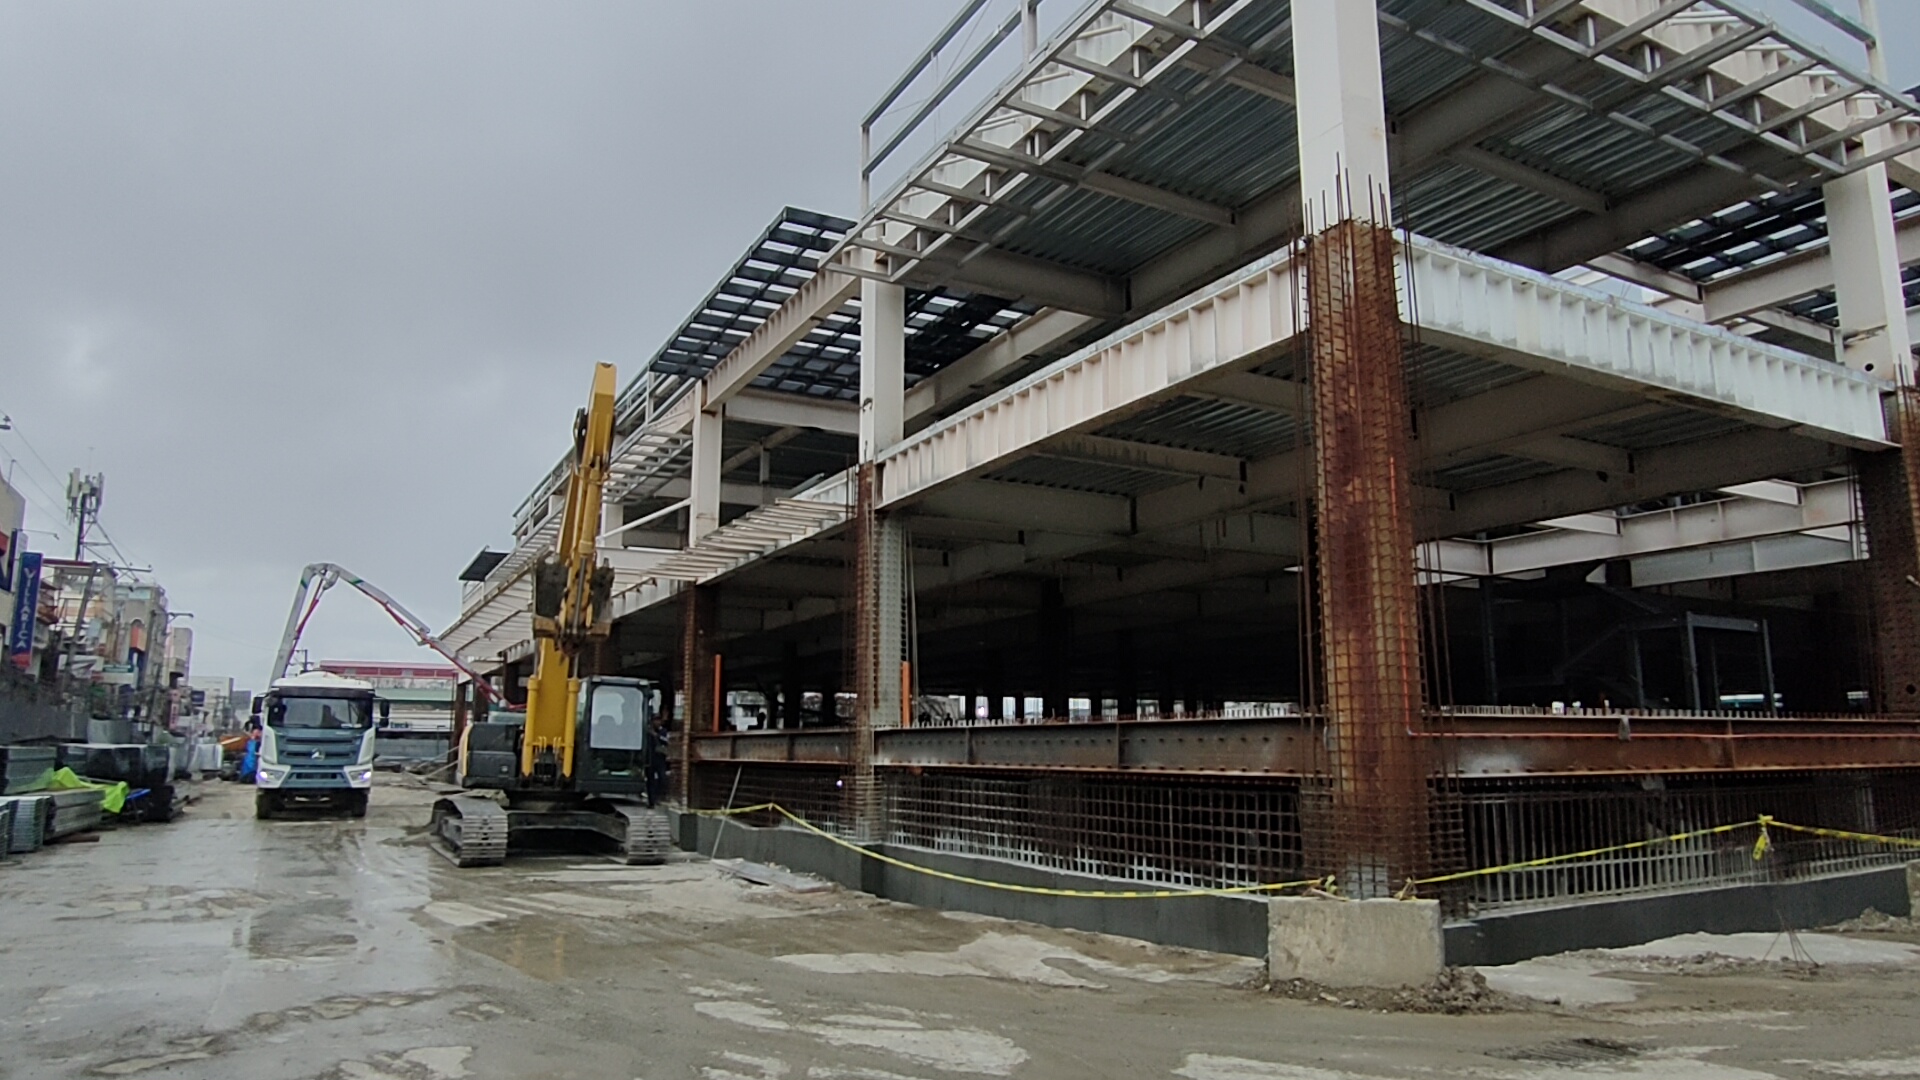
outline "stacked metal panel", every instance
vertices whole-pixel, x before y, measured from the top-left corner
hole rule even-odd
[[[7,846],[10,853],[30,852],[39,849],[46,841],[48,824],[52,815],[54,800],[51,795],[0,796],[0,803],[9,806],[12,812],[10,827],[6,835]]]
[[[49,746],[0,746],[0,794],[18,794],[40,790],[47,786],[57,765],[57,748]]]
[[[47,828],[47,840],[53,840],[80,832],[98,829],[103,817],[102,803],[106,792],[96,788],[79,788],[52,793],[51,798],[53,809]]]

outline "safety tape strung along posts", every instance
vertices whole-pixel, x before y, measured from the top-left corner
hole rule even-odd
[[[697,815],[721,817],[768,811],[775,812],[802,829],[861,855],[894,867],[958,883],[1017,893],[1077,899],[1164,899],[1198,896],[1229,896],[1281,891],[1294,888],[1331,887],[1331,879],[1315,878],[1285,882],[1206,889],[1109,891],[1064,889],[991,881],[913,864],[841,838],[814,825],[776,803],[764,803],[730,810],[694,810]]]
[[[867,858],[908,871],[959,883],[1018,893],[1081,899],[1166,899],[1187,897],[1248,895],[1309,888],[1332,895],[1336,892],[1332,877],[1310,878],[1287,882],[1211,888],[1113,891],[1061,889],[993,881],[917,865],[847,840],[818,827],[776,803],[770,802],[725,810],[691,810],[699,816],[726,817],[772,811],[798,827]],[[1433,885],[1543,867],[1755,828],[1759,831],[1751,853],[1758,862],[1772,847],[1769,827],[1835,839],[1920,849],[1920,839],[1916,839],[1789,824],[1765,814],[1755,819],[1677,833],[1665,836],[1477,869],[1410,880],[1400,898],[1412,898],[1412,886]]]

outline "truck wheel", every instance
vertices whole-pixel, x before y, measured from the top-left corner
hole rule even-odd
[[[274,796],[269,792],[262,791],[256,793],[255,804],[255,815],[257,820],[267,820],[271,818],[274,810]]]
[[[357,790],[349,793],[348,812],[352,818],[365,818],[368,812],[369,800],[369,792],[362,790]]]

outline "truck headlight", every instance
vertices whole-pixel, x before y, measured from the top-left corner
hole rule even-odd
[[[356,788],[363,788],[371,786],[374,769],[369,765],[346,767],[343,772],[349,785]]]
[[[280,786],[290,774],[291,770],[289,766],[281,765],[261,765],[256,767],[256,780],[257,786],[265,788],[274,788]]]

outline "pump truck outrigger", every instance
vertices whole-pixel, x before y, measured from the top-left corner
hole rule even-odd
[[[598,364],[588,404],[576,417],[571,471],[555,554],[535,564],[532,624],[535,646],[524,715],[500,714],[468,727],[459,745],[457,781],[462,787],[500,791],[505,804],[481,794],[455,794],[435,802],[431,832],[435,849],[460,867],[501,864],[510,846],[524,846],[541,834],[598,841],[630,864],[665,862],[672,847],[666,815],[646,802],[646,775],[662,701],[658,687],[644,680],[594,675],[585,670],[609,635],[612,569],[596,557],[603,493],[613,446],[616,376],[613,365]]]

